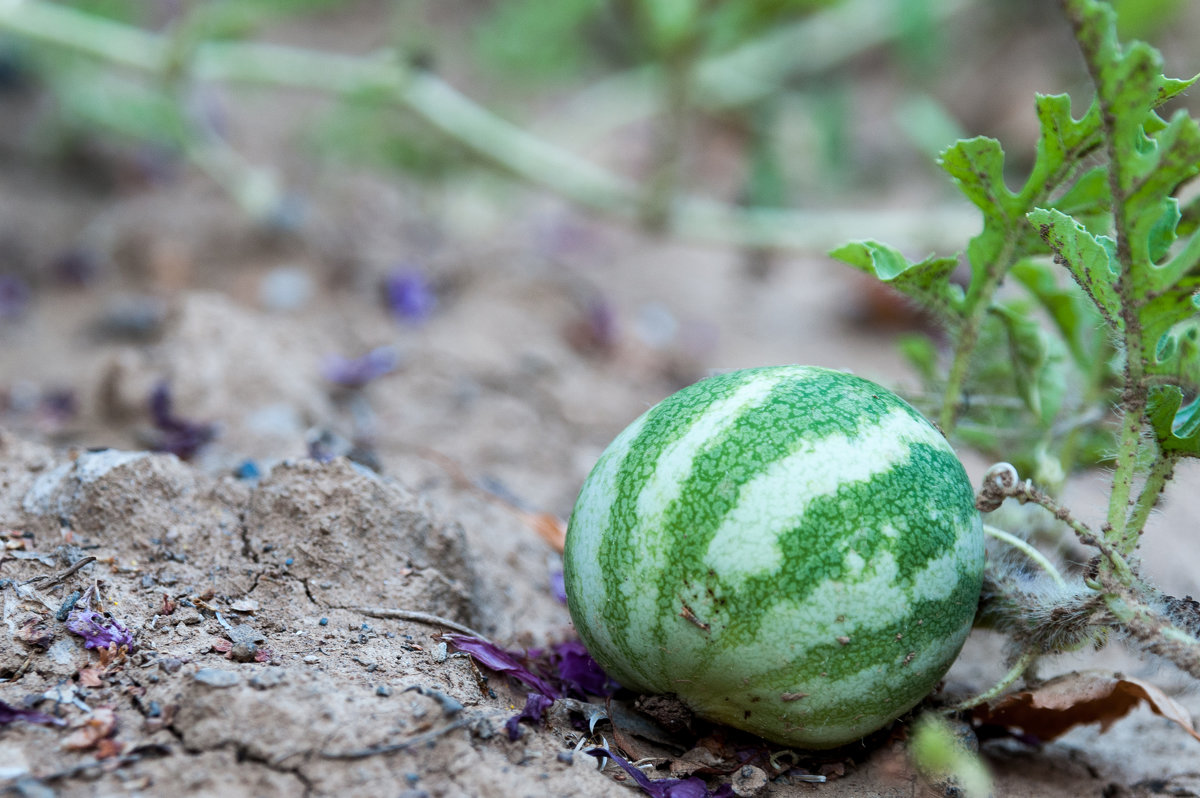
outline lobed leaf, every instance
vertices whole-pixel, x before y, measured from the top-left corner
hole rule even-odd
[[[959,141],[945,150],[940,157],[940,166],[954,178],[963,194],[984,213],[985,222],[1003,225],[1020,209],[1019,199],[1006,187],[1003,178],[1004,154],[998,140],[981,136]]]
[[[897,290],[945,318],[949,318],[961,308],[962,293],[959,287],[950,282],[949,277],[958,264],[955,258],[930,256],[919,262],[912,262],[896,249],[875,241],[868,240],[848,243],[830,252],[831,256],[887,283]]]
[[[1112,241],[1104,236],[1095,236],[1072,218],[1058,210],[1038,208],[1030,212],[1027,217],[1039,230],[1042,237],[1091,300],[1110,327],[1118,330],[1121,325],[1121,304],[1116,287],[1116,273],[1113,268]]]
[[[1167,385],[1155,389],[1150,395],[1147,415],[1162,452],[1192,457],[1200,457],[1200,396],[1194,397],[1185,404],[1183,391],[1177,386]]]

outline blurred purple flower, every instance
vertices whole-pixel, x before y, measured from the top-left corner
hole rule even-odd
[[[437,303],[436,296],[425,274],[420,270],[409,267],[399,267],[386,276],[383,287],[385,303],[392,314],[399,319],[410,322],[422,322],[431,315]]]
[[[78,403],[74,390],[66,388],[48,390],[41,396],[40,409],[45,416],[54,421],[66,421],[76,416],[78,412]]]
[[[348,358],[334,354],[326,358],[322,368],[322,373],[325,379],[340,386],[348,388],[361,388],[369,382],[394,370],[398,365],[399,357],[395,349],[389,346],[380,346],[357,358]]]
[[[40,712],[30,709],[23,709],[9,705],[5,701],[0,701],[0,727],[17,720],[23,720],[30,723],[57,725],[65,724],[65,720]]]
[[[29,286],[23,279],[11,274],[0,274],[0,319],[14,318],[24,312],[28,305],[31,297],[31,292]]]
[[[550,584],[551,592],[555,599],[563,604],[567,604],[567,599],[564,573],[560,568],[551,572],[550,577]]]
[[[729,798],[734,795],[729,784],[723,785],[711,793],[702,779],[694,776],[684,779],[667,778],[656,780],[649,779],[644,772],[620,756],[605,748],[594,748],[585,752],[597,758],[610,758],[624,770],[645,793],[656,798]]]
[[[92,284],[100,272],[100,261],[99,256],[95,250],[82,247],[75,247],[59,253],[50,263],[50,269],[55,278],[59,283],[75,287],[82,287]]]
[[[190,459],[202,447],[215,437],[216,431],[212,424],[188,421],[175,416],[172,411],[172,400],[169,387],[164,381],[156,386],[150,398],[150,409],[155,426],[162,434],[154,446],[154,451],[169,452],[184,460]]]
[[[84,638],[85,649],[106,648],[114,644],[118,647],[124,646],[131,651],[135,645],[132,634],[119,622],[109,615],[81,607],[77,605],[69,614],[65,625],[69,631]]]
[[[526,704],[521,712],[511,717],[506,723],[506,731],[511,742],[518,739],[520,735],[519,724],[526,721],[535,724],[541,722],[544,713],[553,703],[553,699],[535,692],[527,695]]]

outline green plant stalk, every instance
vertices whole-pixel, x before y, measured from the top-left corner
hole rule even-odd
[[[651,230],[663,230],[667,226],[676,194],[680,186],[694,91],[694,78],[698,47],[697,35],[693,34],[674,46],[665,58],[666,74],[663,103],[663,117],[657,130],[651,176],[646,192],[642,212],[643,223]]]
[[[340,94],[380,90],[461,145],[513,175],[590,210],[625,223],[638,223],[642,187],[529,134],[471,101],[435,75],[411,69],[389,54],[372,57],[341,56],[264,43],[209,42],[195,45],[188,68],[194,79],[254,83]],[[664,233],[680,239],[740,247],[809,252],[826,250],[839,241],[867,232],[882,238],[905,238],[937,243],[955,241],[973,222],[971,212],[957,209],[936,212],[786,211],[777,209],[739,208],[696,197],[677,197]],[[124,66],[157,75],[170,68],[170,47],[167,37],[115,23],[66,7],[35,0],[0,0],[0,28],[41,42],[70,48]]]
[[[775,27],[758,38],[720,54],[703,59],[696,66],[694,98],[696,107],[709,112],[748,107],[779,91],[788,79],[816,75],[836,68],[854,58],[891,42],[901,33],[894,21],[900,7],[910,0],[846,0],[797,21]],[[657,113],[665,75],[661,67],[652,64],[632,69],[600,80],[573,97],[544,124],[537,126],[553,140],[570,140],[587,145],[616,129]],[[932,20],[944,23],[975,4],[973,0],[943,0],[930,6]]]
[[[1174,470],[1178,457],[1160,453],[1152,464],[1127,522],[1127,529],[1139,534],[1143,531],[1150,515],[1166,483],[1173,477]]]
[[[1067,583],[1058,570],[1049,559],[1031,544],[1003,530],[984,523],[984,533],[1020,551],[1040,566],[1060,588],[1067,589]]]
[[[956,332],[954,354],[943,393],[939,420],[939,424],[944,434],[951,435],[956,425],[964,386],[971,361],[990,303],[1004,275],[1012,264],[1013,239],[1016,233],[1009,233],[1006,237],[1006,242],[1000,257],[987,267],[985,277],[975,290],[969,291],[966,300],[968,309],[962,324]]]
[[[955,712],[967,710],[988,702],[1000,696],[1022,677],[1037,658],[1038,654],[1032,651],[1025,651],[1018,659],[1010,669],[997,683],[987,690],[973,697],[964,700],[949,707],[948,711]]]
[[[1131,498],[1144,425],[1147,399],[1144,369],[1145,350],[1138,309],[1141,299],[1135,295],[1131,277],[1133,258],[1130,246],[1132,222],[1129,218],[1126,161],[1134,154],[1122,152],[1117,145],[1116,114],[1102,78],[1102,66],[1095,42],[1085,29],[1082,12],[1075,0],[1063,0],[1064,10],[1073,27],[1100,105],[1107,161],[1118,269],[1116,288],[1121,304],[1122,327],[1120,331],[1125,355],[1120,427],[1107,519],[1103,532],[1107,541],[1123,554],[1130,554],[1137,546],[1141,529],[1129,526]]]

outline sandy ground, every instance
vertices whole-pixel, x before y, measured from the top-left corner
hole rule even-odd
[[[551,589],[559,558],[530,522],[533,513],[567,517],[581,481],[610,438],[651,403],[713,370],[784,362],[843,368],[903,389],[912,381],[893,349],[895,329],[864,317],[863,284],[826,258],[779,258],[760,276],[740,253],[679,245],[592,221],[516,190],[500,206],[480,203],[469,189],[445,189],[434,212],[392,181],[350,172],[312,176],[308,223],[298,235],[271,234],[251,225],[206,178],[192,175],[152,187],[87,188],[76,173],[15,158],[11,139],[0,163],[0,236],[9,263],[31,277],[35,296],[22,314],[0,321],[0,526],[10,543],[0,567],[0,701],[56,715],[63,727],[16,722],[0,727],[0,790],[16,795],[164,795],[617,796],[631,794],[615,769],[575,752],[584,734],[566,712],[510,741],[503,725],[524,702],[524,690],[444,645],[440,623],[387,617],[389,609],[425,613],[468,626],[513,649],[572,639],[569,616]],[[1039,749],[997,742],[983,746],[1000,797],[1200,795],[1200,744],[1144,708],[1102,733],[1089,725]],[[803,755],[753,795],[922,796],[954,793],[919,779],[905,758],[903,721],[889,733],[833,758]],[[1142,553],[1146,571],[1173,595],[1200,593],[1193,557],[1200,469],[1188,467],[1152,524]],[[135,650],[114,661],[85,648],[55,617],[72,592],[92,587],[135,638]],[[1043,663],[1043,676],[1086,667],[1115,669],[1155,682],[1196,715],[1200,694],[1170,667],[1134,659],[1115,646]],[[189,461],[145,451],[157,440],[147,398],[162,383],[169,384],[177,417],[215,424],[216,437]],[[395,319],[380,300],[380,280],[404,262],[427,274],[437,303],[426,319]],[[947,680],[947,689],[979,690],[1001,674],[1002,641],[976,633]],[[397,367],[359,390],[339,389],[322,374],[330,356],[357,357],[380,345],[393,348]],[[65,285],[48,268],[77,246],[98,254],[98,276],[82,289]],[[1103,474],[1073,479],[1065,500],[1086,520],[1102,513]],[[46,581],[86,555],[97,559],[54,585]],[[355,454],[321,463],[308,456],[316,439],[333,454]],[[70,390],[76,412],[56,413],[50,398]],[[973,480],[989,464],[964,451]],[[800,781],[803,771],[830,775],[825,785]],[[17,99],[7,108],[19,122],[30,103]],[[695,741],[678,736],[665,742],[683,751]],[[592,740],[612,739],[603,721]]]

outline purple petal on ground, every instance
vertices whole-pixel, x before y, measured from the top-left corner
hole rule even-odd
[[[154,450],[172,453],[184,460],[190,459],[201,447],[211,441],[217,434],[214,425],[188,421],[175,416],[172,410],[172,399],[169,386],[164,381],[156,386],[150,397],[150,409],[154,424],[162,434],[154,446]]]
[[[638,768],[620,756],[605,748],[593,748],[584,753],[599,758],[609,757],[624,770],[637,784],[643,791],[654,798],[713,798],[704,781],[696,776],[681,780],[673,778],[651,780]]]
[[[550,585],[552,594],[556,600],[563,604],[567,604],[564,573],[560,568],[551,572],[550,577]]]
[[[437,304],[436,297],[425,274],[420,270],[409,267],[399,267],[391,272],[385,279],[384,284],[385,303],[394,316],[410,322],[420,322],[429,317]]]
[[[31,299],[31,291],[27,283],[22,279],[16,276],[8,274],[0,274],[0,319],[7,318],[15,318],[25,311]]]
[[[529,693],[527,698],[525,706],[520,713],[511,717],[506,723],[506,731],[511,742],[519,738],[519,724],[526,721],[535,724],[541,722],[544,713],[553,703],[553,699],[538,693]]]
[[[519,661],[519,656],[498,647],[491,643],[469,635],[448,633],[443,637],[458,649],[471,655],[482,665],[492,670],[510,675],[543,695],[553,698],[559,697],[561,693],[542,678],[532,672]]]
[[[23,709],[9,705],[5,701],[0,701],[0,727],[17,720],[22,720],[32,723],[56,725],[62,725],[67,721],[44,713],[29,709]]]
[[[583,643],[579,641],[567,641],[553,646],[554,655],[553,660],[561,679],[570,691],[586,695],[608,696],[613,694],[619,687],[603,670],[599,664],[591,657]]]
[[[397,367],[399,360],[396,350],[389,346],[380,346],[357,358],[348,358],[338,355],[330,355],[322,366],[322,373],[325,379],[338,385],[350,388],[358,388],[377,378],[392,372]]]
[[[132,634],[119,622],[111,616],[77,606],[69,614],[65,625],[69,631],[84,638],[85,649],[108,648],[112,643],[133,650],[134,642]]]

